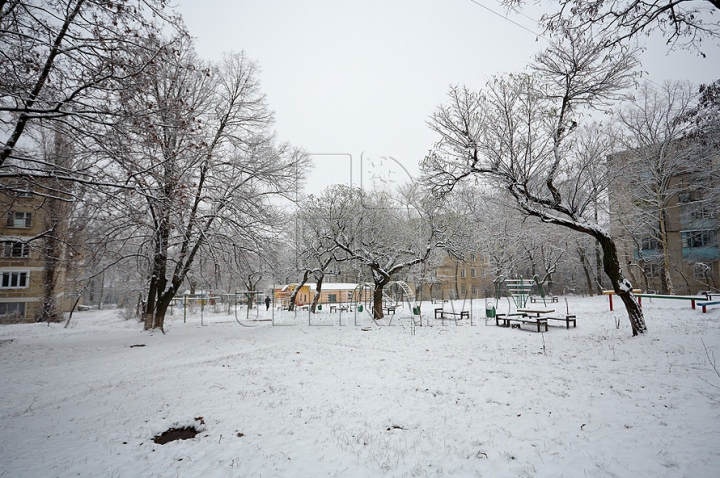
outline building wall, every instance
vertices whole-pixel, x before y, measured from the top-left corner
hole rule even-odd
[[[434,285],[423,285],[421,293],[424,300],[430,299],[437,300],[481,298],[483,297],[492,296],[494,288],[493,277],[491,277],[489,265],[481,255],[470,254],[465,261],[457,261],[446,255],[442,263],[434,272]]]
[[[0,321],[33,321],[40,307],[43,295],[43,273],[45,261],[42,251],[43,239],[37,239],[27,243],[28,239],[35,237],[44,232],[46,227],[43,207],[47,199],[32,192],[32,187],[26,184],[10,183],[6,181],[0,189],[0,210],[2,214],[0,221]],[[64,287],[66,276],[62,259],[57,271],[56,298],[61,312],[68,311],[72,302],[67,295]]]
[[[718,242],[720,213],[716,198],[711,197],[710,188],[719,184],[696,184],[692,174],[679,174],[672,178],[670,188],[680,191],[670,199],[667,207],[666,224],[669,256],[672,266],[669,272],[676,294],[694,294],[701,290],[718,289],[720,285],[720,246]],[[611,229],[619,249],[624,274],[632,281],[634,286],[645,290],[662,291],[661,272],[663,268],[663,255],[661,246],[652,240],[649,234],[631,234],[623,227],[621,219],[626,218],[630,206],[626,192],[631,186],[620,177],[610,187]],[[611,159],[611,166],[620,167],[624,158],[622,154]],[[718,169],[719,156],[713,159],[714,169]]]

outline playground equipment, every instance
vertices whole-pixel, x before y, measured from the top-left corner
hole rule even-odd
[[[369,282],[365,282],[363,283],[359,283],[356,287],[353,295],[356,301],[356,310],[360,312],[366,311],[372,318],[372,307],[371,307],[374,288],[374,284]]]
[[[533,279],[524,279],[520,276],[514,279],[507,279],[503,276],[499,276],[495,281],[495,285],[496,307],[498,299],[503,296],[504,289],[508,292],[515,304],[516,308],[524,308],[530,295],[530,291],[533,284]]]
[[[411,322],[411,334],[415,336],[415,328],[418,324],[422,327],[422,318],[420,305],[417,301],[414,292],[405,281],[391,281],[386,287],[387,295],[394,297],[396,307],[399,304],[406,303],[411,312],[410,318]]]
[[[511,279],[507,279],[503,276],[499,276],[495,281],[496,303],[502,295],[503,286],[512,298],[517,308],[525,308],[530,295],[533,284],[537,286],[539,294],[543,300],[543,304],[547,306],[544,292],[542,284],[538,275],[534,275],[531,279],[525,279],[521,276]]]

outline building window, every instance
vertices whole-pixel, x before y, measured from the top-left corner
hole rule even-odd
[[[0,316],[10,316],[25,317],[25,311],[26,303],[22,302],[14,302],[12,303],[0,303]]]
[[[647,263],[644,265],[644,269],[645,275],[649,278],[659,278],[660,276],[661,268],[660,264],[654,263]]]
[[[477,286],[473,285],[472,284],[471,289],[472,296],[477,296]]]
[[[29,272],[25,271],[15,271],[11,272],[2,272],[2,279],[0,284],[0,288],[5,289],[28,288],[28,280]]]
[[[30,249],[29,244],[22,242],[12,242],[8,241],[2,243],[2,256],[6,258],[28,258]]]
[[[717,246],[717,231],[713,230],[701,230],[697,231],[685,231],[681,232],[682,242],[682,247],[685,248],[710,247]]]
[[[460,270],[460,278],[466,278],[466,269],[464,268]]]
[[[337,301],[337,294],[328,294],[328,302],[331,303],[336,303]]]
[[[475,268],[471,268],[470,270],[471,276],[471,278],[475,278],[477,277],[476,270]]]
[[[462,296],[466,296],[467,292],[467,289],[465,284],[461,285],[461,294]]]
[[[471,254],[470,257],[470,261],[474,263],[475,261],[476,263],[476,256],[475,254]]]
[[[693,275],[694,279],[699,280],[704,280],[710,278],[712,274],[712,270],[709,264],[703,263],[696,263],[693,267]]]
[[[481,269],[481,277],[484,278],[487,276],[487,273],[486,269]]]
[[[659,241],[652,237],[646,237],[641,239],[641,250],[653,250],[660,249],[660,245]]]
[[[6,226],[12,228],[31,228],[31,213],[25,212],[9,211],[7,214]]]

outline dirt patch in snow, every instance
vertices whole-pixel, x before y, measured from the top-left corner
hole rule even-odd
[[[185,440],[190,439],[195,437],[199,432],[195,427],[189,426],[191,427],[175,428],[171,428],[161,434],[154,437],[153,440],[155,443],[164,445],[169,442],[179,440]]]

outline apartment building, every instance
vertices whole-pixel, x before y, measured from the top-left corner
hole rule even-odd
[[[707,290],[720,290],[720,245],[718,239],[720,224],[718,197],[719,180],[717,174],[720,169],[720,156],[701,160],[700,171],[706,171],[711,174],[698,174],[698,168],[694,166],[693,171],[680,170],[670,178],[667,188],[672,194],[667,203],[663,220],[670,266],[668,270],[674,293],[679,294],[692,294]],[[622,178],[618,178],[610,187],[610,215],[611,229],[619,249],[624,274],[639,288],[659,292],[663,290],[663,273],[666,261],[662,243],[658,239],[658,223],[635,221],[629,212],[632,207],[643,207],[643,196]],[[610,167],[620,167],[626,156],[621,154],[611,158]]]
[[[430,278],[425,280],[422,284],[417,284],[416,296],[426,300],[431,298],[437,300],[481,298],[493,295],[494,285],[488,262],[479,254],[468,254],[464,260],[454,258],[449,255],[445,254],[441,263],[432,270]]]
[[[4,220],[0,220],[0,322],[11,322],[32,321],[39,317],[45,291],[43,278],[48,264],[45,248],[47,244],[43,238],[48,229],[47,212],[49,201],[46,196],[37,194],[32,183],[25,181],[5,181],[0,188],[0,205],[4,214]],[[64,245],[60,245],[61,248],[54,257],[61,256],[55,268],[52,294],[60,312],[68,310],[68,299],[65,288],[65,261],[61,259],[65,255]]]

